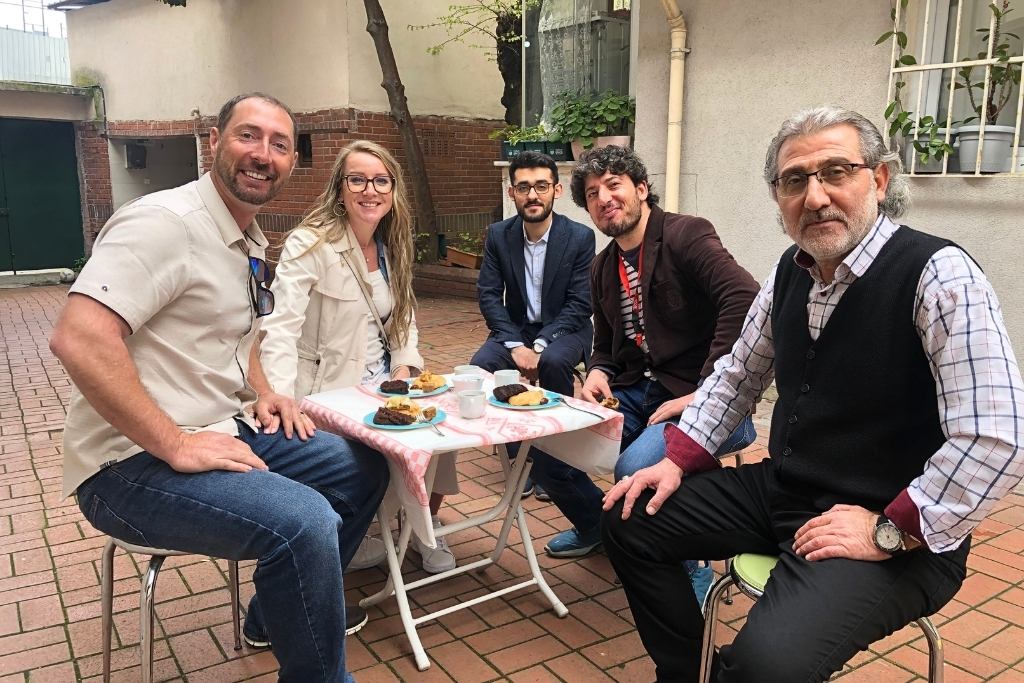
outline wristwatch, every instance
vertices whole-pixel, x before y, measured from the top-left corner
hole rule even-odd
[[[535,342],[533,346],[533,351],[534,349],[535,353],[540,354],[544,351],[545,347],[545,346],[539,343]]]
[[[894,555],[906,550],[903,533],[885,514],[879,514],[875,524],[873,535],[873,541],[876,547],[883,552],[890,555]]]

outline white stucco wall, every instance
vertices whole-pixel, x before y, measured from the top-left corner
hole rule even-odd
[[[776,211],[761,177],[766,147],[783,119],[802,108],[831,103],[859,110],[880,125],[886,101],[889,48],[872,44],[889,27],[889,2],[878,0],[861,3],[820,2],[816,0],[780,0],[770,3],[726,3],[709,0],[680,1],[689,30],[686,69],[681,173],[681,211],[707,216],[716,225],[728,249],[761,281],[789,242],[776,223]],[[1017,356],[1024,355],[1024,212],[1024,178],[912,178],[913,208],[902,220],[911,226],[956,240],[980,262],[996,288]],[[669,33],[663,12],[659,3],[635,3],[642,45],[634,74],[638,109],[636,148],[652,172],[656,189],[664,187]]]
[[[342,104],[348,95],[345,40],[347,15],[342,5],[311,0],[192,0],[186,8],[134,0],[114,0],[67,13],[72,74],[84,69],[96,73],[105,91],[109,118],[115,120],[186,119],[195,107],[205,115],[216,113],[226,99],[242,91],[262,90],[282,99],[298,112]]]
[[[187,119],[194,108],[211,115],[234,93],[259,89],[282,99],[297,112],[347,106],[378,111],[388,110],[379,64],[368,32],[362,1],[328,2],[321,0],[191,0],[186,8],[170,7],[156,1],[114,0],[67,13],[72,72],[83,68],[96,73],[107,94],[108,117],[114,120]],[[495,64],[487,61],[482,51],[456,45],[434,58],[425,49],[443,37],[442,31],[410,32],[405,26],[432,22],[447,4],[409,0],[392,0],[384,4],[396,57],[412,113],[501,118],[501,79]]]
[[[135,141],[131,139],[119,138],[109,140],[109,160],[113,209],[117,209],[125,203],[143,195],[181,185],[198,177],[196,141],[192,136],[153,139],[142,142],[147,150],[146,169],[128,169],[126,162],[126,143]]]

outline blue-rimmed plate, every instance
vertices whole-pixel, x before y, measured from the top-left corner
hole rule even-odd
[[[451,384],[445,383],[445,384],[430,392],[424,392],[420,390],[410,388],[409,392],[406,394],[396,394],[382,391],[378,384],[377,393],[384,396],[407,396],[411,398],[420,398],[434,396],[445,392],[452,388]],[[410,384],[415,380],[411,379],[406,379],[406,384]]]
[[[438,408],[434,418],[428,422],[417,422],[407,425],[384,425],[376,424],[372,421],[376,411],[367,414],[363,419],[363,423],[368,426],[376,429],[385,430],[394,430],[401,431],[428,428],[432,425],[438,424],[444,421],[447,416],[446,412]]]
[[[552,408],[561,404],[561,395],[554,392],[545,390],[544,394],[548,401],[547,403],[533,406],[518,406],[497,400],[492,394],[488,395],[487,400],[492,405],[501,408],[513,410],[538,410]]]

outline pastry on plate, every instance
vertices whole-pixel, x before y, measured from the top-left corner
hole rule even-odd
[[[444,377],[433,373],[429,371],[424,371],[411,383],[410,388],[424,392],[428,392],[433,391],[445,385],[446,381]]]
[[[387,399],[384,407],[390,410],[405,414],[410,416],[414,422],[419,416],[421,409],[414,401],[407,397],[401,396],[395,396]]]
[[[422,418],[426,421],[431,421],[436,417],[437,413],[437,408],[433,406],[430,406],[422,409]]]
[[[613,396],[610,396],[601,401],[601,406],[614,410],[618,410],[620,405],[620,401]]]
[[[397,379],[382,382],[379,387],[381,392],[392,394],[400,394],[404,395],[409,393],[409,384],[403,380]]]
[[[374,424],[381,425],[391,425],[400,426],[413,424],[417,419],[409,414],[387,408],[386,406],[381,406],[376,412],[372,420]]]
[[[538,406],[549,402],[542,390],[531,390],[522,392],[510,397],[508,401],[509,405],[525,407],[526,406]]]
[[[526,387],[520,384],[507,384],[505,385],[498,386],[493,389],[493,395],[495,399],[501,402],[508,403],[510,398],[518,394],[529,391]]]

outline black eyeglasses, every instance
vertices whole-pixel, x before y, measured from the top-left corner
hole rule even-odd
[[[519,183],[514,186],[515,193],[522,196],[528,196],[531,190],[535,190],[538,196],[545,195],[552,189],[553,185],[552,183],[545,181],[539,181],[536,183],[531,185],[531,184],[524,182]]]
[[[375,190],[380,193],[385,194],[389,193],[393,190],[394,184],[394,180],[391,176],[387,175],[378,176],[370,178],[360,175],[343,175],[345,181],[349,190],[356,193],[364,191],[369,183],[372,183]]]
[[[267,316],[274,311],[274,295],[270,288],[273,277],[268,266],[264,260],[250,255],[249,260],[252,286],[250,290],[251,300],[257,317]]]
[[[859,169],[872,169],[876,166],[859,163],[834,163],[815,171],[806,173],[799,172],[787,173],[772,180],[773,185],[779,198],[788,198],[802,195],[806,192],[810,176],[815,176],[821,185],[837,188],[847,183]]]

